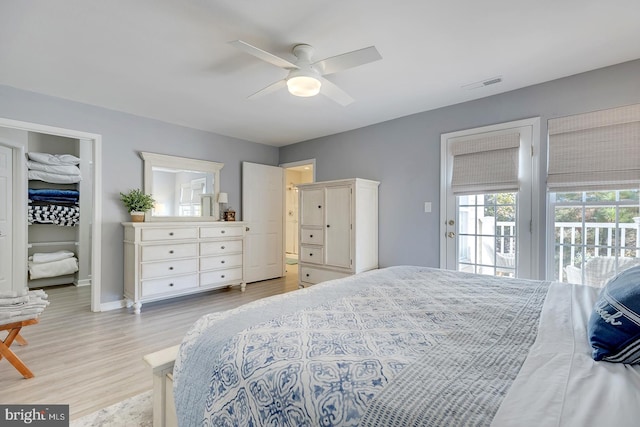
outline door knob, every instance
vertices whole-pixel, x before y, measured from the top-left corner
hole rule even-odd
[[[250,231],[250,227],[246,227],[245,231],[248,231],[246,232]]]
[[[446,235],[448,236],[446,237],[453,238],[455,237],[455,232],[450,231],[450,233],[449,231]]]
[[[452,226],[455,225],[455,221],[453,220],[449,220],[448,223],[448,225]]]

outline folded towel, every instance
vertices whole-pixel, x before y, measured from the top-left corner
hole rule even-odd
[[[30,261],[33,261],[33,263],[43,263],[57,261],[68,258],[74,257],[76,255],[72,252],[67,250],[60,250],[55,252],[43,253],[35,253],[31,256],[29,258]]]
[[[5,306],[12,306],[28,302],[30,296],[26,295],[24,296],[9,298],[0,298],[0,307]]]
[[[25,287],[21,290],[17,291],[0,291],[0,298],[12,298],[16,297],[25,296],[29,294],[29,289]]]
[[[34,170],[28,170],[28,180],[38,180],[50,183],[64,184],[77,183],[81,181],[81,175],[66,175]]]
[[[64,175],[80,175],[80,170],[78,166],[72,165],[51,165],[29,160],[27,162],[27,166],[29,170],[34,170],[47,172]]]
[[[28,268],[31,279],[35,279],[60,276],[75,273],[78,269],[78,263],[77,258],[73,257],[56,261],[44,263],[35,263],[32,261],[28,261]]]
[[[40,163],[51,165],[76,165],[80,163],[80,159],[78,157],[68,154],[55,154],[36,152],[30,152],[26,155],[28,155],[29,159]]]
[[[12,317],[9,319],[4,319],[4,322],[1,321],[3,319],[0,319],[0,323],[0,324],[5,323],[12,323],[24,321],[36,318],[38,318],[40,314],[39,312],[38,314],[22,315]]]

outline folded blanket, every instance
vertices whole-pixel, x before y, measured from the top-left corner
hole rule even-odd
[[[32,170],[28,170],[28,180],[38,180],[50,183],[66,184],[73,183],[77,183],[81,181],[80,175],[65,175],[53,173],[42,171]]]
[[[80,159],[77,157],[70,154],[55,154],[36,152],[29,152],[27,154],[30,160],[45,164],[52,165],[76,165],[80,163]]]
[[[73,198],[77,200],[79,197],[79,191],[70,189],[64,189],[42,188],[44,189],[28,188],[28,195],[30,199],[34,196],[45,196],[60,197]]]
[[[0,291],[0,298],[11,298],[25,296],[29,295],[29,289],[25,287],[24,289],[17,291]]]
[[[4,322],[1,322],[2,319],[0,319],[0,323],[10,323],[19,322],[32,319],[39,317],[39,314],[32,314],[30,315],[22,315],[16,316],[6,319],[4,319]]]
[[[64,206],[55,204],[41,205],[34,205],[30,204],[28,207],[28,215],[27,219],[29,224],[55,224],[61,226],[75,226],[79,223],[80,216],[79,206]]]
[[[74,257],[76,255],[72,252],[67,250],[59,250],[59,251],[44,253],[35,253],[31,256],[29,258],[30,261],[33,261],[33,263],[43,263],[57,261],[68,258]]]
[[[49,304],[48,295],[41,289],[30,291],[26,288],[17,292],[11,292],[16,294],[18,293],[23,295],[16,297],[22,299],[19,303],[8,306],[0,305],[0,324],[12,323],[37,318]],[[8,294],[9,292],[3,292],[4,295]]]
[[[35,279],[60,276],[75,273],[78,269],[78,263],[77,258],[73,257],[56,261],[44,263],[35,263],[32,261],[28,261],[28,268],[31,279]]]
[[[72,165],[51,165],[29,160],[27,162],[27,166],[29,170],[35,170],[64,175],[75,175],[80,176],[80,170],[78,166]]]
[[[29,295],[24,295],[26,296],[22,296],[10,298],[0,298],[0,307],[3,306],[16,306],[22,304],[23,304],[29,301]]]

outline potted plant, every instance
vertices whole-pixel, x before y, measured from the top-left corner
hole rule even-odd
[[[120,192],[121,199],[131,216],[132,222],[143,222],[145,213],[146,212],[153,208],[155,201],[151,195],[145,194],[141,189],[132,189],[127,194]]]

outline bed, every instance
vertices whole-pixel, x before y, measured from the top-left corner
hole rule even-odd
[[[400,266],[367,272],[247,304],[236,309],[204,316],[189,330],[181,345],[145,357],[154,370],[154,425],[295,426],[341,425],[346,426],[452,425],[539,426],[637,425],[640,418],[640,366],[593,361],[587,334],[587,323],[600,289],[577,285],[492,277],[420,267]]]

